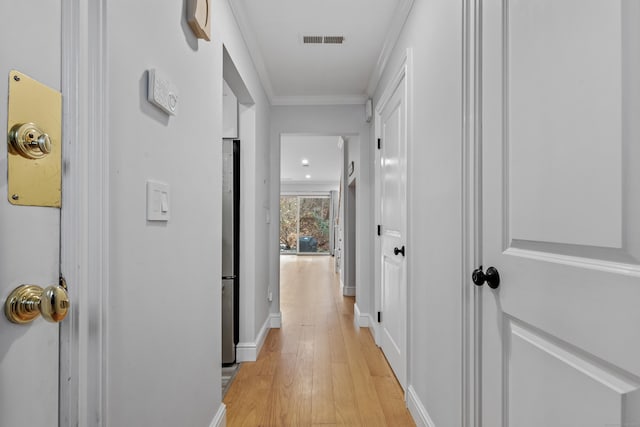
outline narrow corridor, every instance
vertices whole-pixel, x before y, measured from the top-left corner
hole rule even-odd
[[[339,426],[415,426],[405,405],[402,390],[368,329],[357,329],[353,322],[354,297],[343,297],[340,292],[338,275],[333,272],[333,257],[287,255],[281,257],[281,307],[283,322],[282,328],[270,330],[257,361],[242,365],[224,400],[227,407],[227,426]]]

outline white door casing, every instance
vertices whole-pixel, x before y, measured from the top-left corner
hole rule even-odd
[[[378,336],[379,344],[403,389],[406,388],[407,358],[407,260],[405,255],[407,250],[407,144],[408,139],[407,100],[407,57],[403,62],[399,72],[395,75],[382,96],[376,111],[376,118],[380,143],[378,174],[378,186],[380,205],[379,218],[381,226],[379,267],[381,287],[378,306],[381,312]]]
[[[632,0],[486,0],[482,2],[482,201],[483,235],[482,256],[484,267],[496,266],[502,281],[498,289],[482,288],[482,426],[537,426],[616,427],[640,425],[640,124],[640,29],[640,2]]]
[[[45,321],[40,317],[31,323],[24,325],[11,324],[4,315],[4,302],[12,290],[21,284],[34,284],[44,287],[57,284],[59,275],[60,209],[10,205],[7,196],[7,145],[0,150],[0,176],[4,177],[0,189],[1,246],[0,255],[0,300],[3,306],[0,316],[0,425],[10,427],[27,425],[35,427],[57,425],[58,418],[59,326]],[[26,0],[18,2],[1,2],[0,16],[6,17],[0,29],[0,125],[6,127],[7,119],[8,80],[10,70],[15,69],[57,90],[61,88],[61,1]],[[63,141],[52,141],[59,145]]]

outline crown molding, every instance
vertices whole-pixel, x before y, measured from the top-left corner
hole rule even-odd
[[[273,96],[270,103],[274,106],[310,106],[347,105],[364,105],[368,97],[365,95],[311,95],[307,96]]]
[[[391,24],[387,32],[383,46],[375,67],[371,75],[367,90],[367,95],[372,96],[378,85],[392,53],[411,10],[415,0],[401,0],[392,19]]]
[[[270,103],[273,104],[274,95],[273,88],[264,60],[259,47],[257,43],[255,34],[249,24],[243,1],[233,0],[228,0],[229,5],[235,18],[241,34],[244,40],[255,67],[264,90]]]

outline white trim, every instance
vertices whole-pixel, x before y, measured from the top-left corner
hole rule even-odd
[[[358,327],[370,327],[371,324],[372,326],[372,320],[371,316],[367,313],[362,313],[359,308],[357,303],[355,303],[354,306],[354,325]]]
[[[209,426],[212,427],[226,427],[226,405],[222,402],[216,413]]]
[[[263,345],[270,327],[271,323],[274,318],[275,314],[270,314],[262,325],[255,342],[241,342],[236,345],[236,362],[253,362],[257,360],[257,357]]]
[[[276,313],[271,313],[270,316],[270,328],[273,329],[277,329],[281,328],[282,324],[282,314],[283,313],[280,312]]]
[[[274,98],[274,94],[272,84],[260,49],[257,43],[255,35],[248,20],[246,12],[244,8],[244,2],[235,0],[228,0],[229,5],[234,15],[241,34],[259,77],[270,104]]]
[[[375,320],[374,320],[373,316],[369,315],[369,329],[373,336],[375,344],[379,347],[380,347],[380,332],[379,323]]]
[[[408,48],[400,61],[400,64],[396,72],[393,77],[385,87],[385,89],[378,102],[375,109],[377,115],[380,116],[387,103],[391,98],[400,82],[408,75],[409,64],[412,51],[411,48]],[[412,93],[409,87],[409,81],[407,78],[407,93]],[[376,138],[380,137],[378,128],[376,134]]]
[[[402,0],[397,8],[386,35],[382,50],[379,56],[375,67],[371,75],[366,94],[372,96],[375,91],[386,68],[389,59],[397,42],[406,21],[409,15],[415,0]]]
[[[462,379],[461,383],[462,397],[462,427],[481,426],[481,348],[482,302],[480,290],[470,282],[471,275],[474,268],[482,264],[482,255],[481,152],[482,99],[481,94],[481,64],[480,60],[481,46],[481,13],[480,0],[463,0],[463,62],[462,85],[463,91],[462,154],[462,234],[462,258],[461,262],[462,278],[460,285],[462,297],[461,317],[462,329]]]
[[[273,96],[270,103],[274,106],[312,106],[351,105],[364,105],[369,97],[365,94],[360,95],[335,95],[297,96]],[[363,111],[363,118],[364,116],[364,109]]]
[[[354,305],[354,316],[353,320],[354,326],[359,327],[366,327],[366,325],[363,325],[363,319],[361,319],[361,312],[356,302]]]
[[[355,286],[343,286],[342,289],[342,294],[345,296],[355,296],[356,294],[356,290]]]
[[[106,374],[107,370],[106,349],[106,295],[109,279],[108,275],[109,261],[108,254],[109,221],[108,217],[109,195],[108,180],[109,174],[108,121],[107,53],[106,38],[106,0],[62,0],[62,32],[63,150],[64,162],[71,165],[63,175],[63,204],[61,224],[61,272],[67,280],[72,307],[68,319],[61,323],[61,352],[60,375],[67,380],[61,382],[60,406],[59,411],[60,425],[106,426]]]
[[[426,409],[418,397],[416,392],[412,385],[410,385],[407,390],[406,398],[409,411],[412,416],[418,427],[435,427],[435,424],[429,415]]]

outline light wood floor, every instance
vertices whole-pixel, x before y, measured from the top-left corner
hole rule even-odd
[[[339,426],[415,426],[404,402],[402,390],[381,352],[374,342],[369,330],[353,327],[353,298],[340,295],[337,275],[333,273],[333,257],[293,256],[281,256],[281,308],[283,320],[282,328],[270,330],[257,362],[243,363],[224,400],[227,407],[227,426]]]

